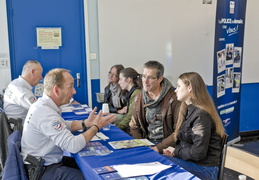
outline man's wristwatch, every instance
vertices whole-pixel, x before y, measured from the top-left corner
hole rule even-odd
[[[83,131],[87,131],[88,129],[85,124],[85,120],[82,120],[81,125],[82,123]]]

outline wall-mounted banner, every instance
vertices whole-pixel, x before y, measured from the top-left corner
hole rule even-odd
[[[243,49],[243,45],[245,24],[246,4],[246,0],[217,0],[216,21],[215,37],[214,52],[214,62],[213,85],[213,97],[216,107],[226,129],[227,133],[229,136],[229,140],[233,140],[239,138],[239,130],[240,108],[240,99],[241,83],[242,69]]]

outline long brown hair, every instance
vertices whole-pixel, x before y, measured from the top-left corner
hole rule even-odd
[[[191,97],[191,101],[193,105],[205,111],[210,115],[214,122],[216,127],[216,132],[222,137],[224,136],[225,132],[225,130],[221,120],[216,109],[213,101],[210,96],[208,92],[205,84],[202,78],[198,73],[194,72],[188,72],[180,75],[179,77],[186,86],[192,85]],[[183,121],[187,106],[186,102],[182,102],[180,108],[178,119],[176,126],[175,135],[175,140],[181,125]]]
[[[111,67],[109,73],[114,67],[116,69],[116,73],[117,77],[119,77],[120,71],[125,68],[124,67],[122,64],[117,64]]]

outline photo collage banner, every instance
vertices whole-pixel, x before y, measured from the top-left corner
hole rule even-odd
[[[215,34],[214,55],[213,83],[213,99],[215,103],[216,108],[221,118],[227,134],[229,135],[229,141],[236,139],[239,135],[240,104],[241,79],[242,75],[243,44],[244,40],[245,19],[246,11],[246,0],[218,0],[217,2]]]

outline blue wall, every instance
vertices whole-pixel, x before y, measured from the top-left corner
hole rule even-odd
[[[258,103],[259,101],[259,94],[256,89],[259,89],[259,83],[250,83],[246,84],[242,84],[241,89],[241,101],[240,124],[240,132],[246,131],[250,131],[259,130],[259,119],[258,121],[259,113]]]
[[[104,88],[103,90],[100,90],[100,79],[93,79],[91,80],[92,92],[92,108],[97,107],[98,109],[97,111],[101,110],[102,106],[102,104],[97,102],[97,100],[96,93],[103,92],[104,92]]]

